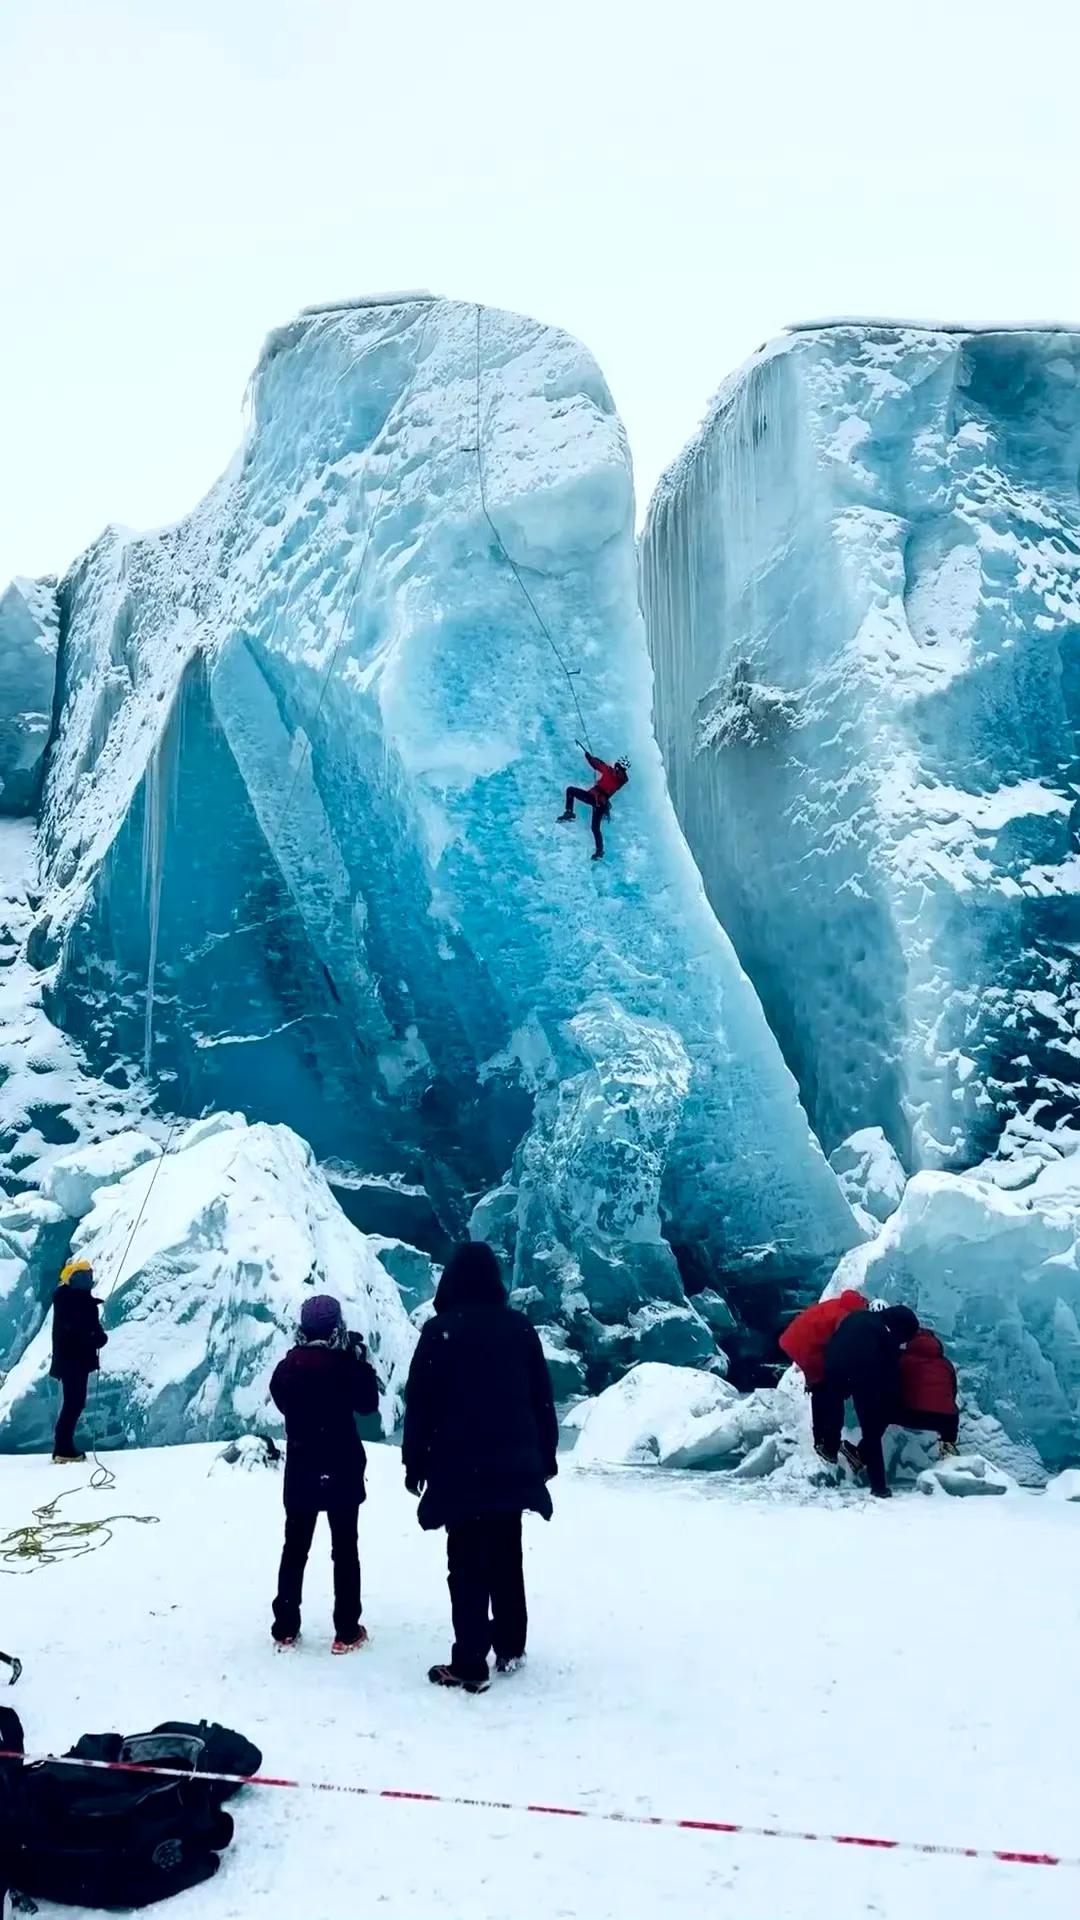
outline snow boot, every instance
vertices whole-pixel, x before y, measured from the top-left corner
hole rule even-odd
[[[526,1655],[524,1653],[514,1656],[500,1655],[496,1657],[495,1668],[497,1673],[501,1675],[510,1675],[520,1670],[526,1664]]]
[[[819,1442],[815,1442],[814,1450],[816,1454],[824,1464],[835,1469],[839,1465],[838,1453]]]
[[[273,1636],[273,1642],[275,1650],[279,1654],[294,1650],[298,1646],[300,1639],[300,1634],[290,1636]]]
[[[52,1460],[53,1465],[62,1465],[81,1464],[85,1463],[87,1456],[83,1451],[70,1454],[53,1453]]]
[[[955,1457],[958,1453],[958,1447],[956,1442],[942,1438],[939,1442],[939,1458],[944,1459]]]
[[[556,823],[562,824],[574,821],[575,816],[572,811],[565,811],[556,817]]]
[[[857,1479],[865,1476],[865,1468],[860,1449],[857,1444],[843,1439],[840,1444],[840,1451],[844,1461]]]
[[[428,1678],[431,1683],[444,1688],[462,1690],[470,1694],[479,1694],[487,1691],[490,1685],[490,1678],[486,1673],[484,1679],[470,1680],[462,1677],[447,1663],[439,1663],[429,1669]]]
[[[347,1640],[337,1637],[333,1641],[331,1651],[333,1655],[340,1656],[364,1649],[370,1645],[370,1638],[366,1628],[361,1625],[355,1638]]]
[[[892,1495],[892,1490],[886,1485],[879,1486],[871,1486],[870,1491],[873,1498],[878,1499],[891,1499]]]
[[[591,857],[593,861],[603,860],[604,854],[601,850],[596,850]]]

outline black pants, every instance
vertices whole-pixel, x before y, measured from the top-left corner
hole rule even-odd
[[[361,1579],[358,1549],[358,1503],[332,1508],[327,1514],[331,1535],[334,1581],[334,1628],[337,1638],[350,1642],[358,1637],[361,1612]],[[273,1612],[273,1634],[276,1640],[294,1638],[300,1630],[302,1593],[304,1574],[318,1519],[318,1510],[304,1508],[286,1512],[285,1535]]]
[[[88,1371],[66,1372],[61,1380],[62,1394],[62,1403],[54,1434],[54,1454],[62,1456],[72,1456],[78,1451],[75,1438],[76,1426],[86,1404],[89,1376]]]
[[[850,1392],[861,1433],[859,1449],[872,1492],[880,1493],[887,1487],[882,1442],[885,1431],[894,1419],[893,1410],[876,1395],[856,1386]],[[846,1383],[827,1380],[811,1390],[811,1412],[815,1444],[831,1457],[836,1457],[842,1432],[845,1405],[850,1393]]]
[[[518,1658],[526,1651],[527,1613],[522,1560],[521,1512],[490,1512],[458,1522],[447,1529],[448,1582],[451,1600],[454,1640],[451,1665],[463,1678],[471,1680],[485,1677],[489,1650],[504,1658]]]
[[[606,800],[597,798],[593,791],[568,786],[566,790],[565,810],[568,815],[573,815],[575,801],[579,801],[591,808],[591,828],[596,852],[603,856],[604,848],[601,827],[611,808]]]

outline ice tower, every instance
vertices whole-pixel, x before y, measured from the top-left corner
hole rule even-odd
[[[757,355],[721,389],[704,427],[656,491],[643,544],[643,597],[656,682],[656,719],[677,810],[715,907],[758,991],[827,1151],[859,1127],[882,1126],[908,1167],[964,1167],[1028,1134],[1080,1126],[1080,758],[1080,334],[1066,330],[970,331],[897,324],[834,324],[792,332]]]
[[[412,296],[310,313],[268,338],[253,381],[247,438],[234,464],[190,518],[140,538],[109,530],[61,582],[56,734],[42,815],[45,898],[35,949],[55,970],[50,1010],[117,1082],[148,1076],[165,1110],[228,1106],[295,1127],[356,1191],[370,1180],[424,1191],[445,1236],[464,1232],[471,1214],[502,1240],[530,1311],[568,1331],[597,1368],[644,1352],[703,1359],[714,1338],[685,1300],[684,1282],[749,1297],[760,1282],[807,1281],[857,1236],[850,1213],[812,1135],[757,998],[711,909],[669,802],[651,719],[651,675],[637,600],[631,471],[623,430],[596,364],[568,335],[515,315]],[[587,831],[555,827],[563,786],[585,772],[576,738],[585,729],[597,750],[630,754],[633,779],[615,807],[606,863],[591,864]]]

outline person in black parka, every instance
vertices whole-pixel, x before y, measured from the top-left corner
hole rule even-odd
[[[88,1260],[74,1260],[63,1267],[52,1301],[52,1341],[51,1376],[62,1385],[62,1404],[54,1433],[53,1464],[72,1464],[84,1461],[85,1455],[76,1445],[76,1426],[85,1406],[90,1375],[99,1370],[99,1352],[108,1341],[100,1321],[100,1303],[93,1294],[93,1270]]]
[[[835,1458],[843,1424],[845,1401],[852,1397],[860,1427],[859,1460],[867,1473],[872,1494],[880,1498],[888,1497],[882,1442],[885,1429],[895,1421],[900,1400],[900,1361],[903,1348],[920,1330],[916,1314],[904,1305],[893,1305],[883,1309],[850,1313],[838,1326],[826,1346],[821,1425],[825,1444]]]
[[[423,1328],[408,1380],[402,1452],[406,1488],[420,1497],[419,1520],[424,1530],[445,1527],[454,1640],[450,1662],[429,1669],[433,1683],[479,1692],[489,1686],[488,1655],[493,1648],[498,1671],[511,1671],[524,1659],[527,1628],[521,1533],[522,1512],[529,1509],[550,1520],[553,1504],[546,1484],[557,1472],[558,1425],[549,1373],[537,1332],[524,1315],[509,1307],[496,1254],[485,1242],[457,1247],[447,1264],[435,1294],[434,1315]]]
[[[284,1480],[285,1534],[271,1634],[280,1647],[294,1646],[300,1631],[303,1578],[320,1511],[328,1515],[333,1553],[335,1653],[345,1653],[363,1646],[368,1636],[361,1622],[361,1581],[358,1547],[358,1514],[365,1497],[366,1456],[354,1416],[375,1414],[379,1403],[378,1381],[359,1336],[345,1331],[339,1302],[330,1295],[315,1295],[304,1303],[295,1346],[276,1368],[270,1384],[271,1397],[285,1418],[286,1460]]]

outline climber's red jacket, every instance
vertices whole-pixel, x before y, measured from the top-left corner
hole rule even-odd
[[[825,1370],[825,1350],[832,1335],[841,1322],[852,1312],[867,1309],[869,1304],[864,1294],[849,1288],[836,1297],[815,1303],[798,1314],[779,1337],[779,1344],[783,1352],[801,1368],[809,1387],[816,1387],[823,1381]]]
[[[957,1412],[957,1377],[954,1367],[945,1356],[941,1340],[929,1329],[921,1328],[900,1354],[900,1382],[901,1404],[905,1411],[954,1416]]]
[[[604,798],[609,798],[617,792],[627,783],[628,775],[624,767],[611,765],[596,757],[586,750],[585,756],[591,768],[597,773],[598,777],[594,784],[593,791]]]

